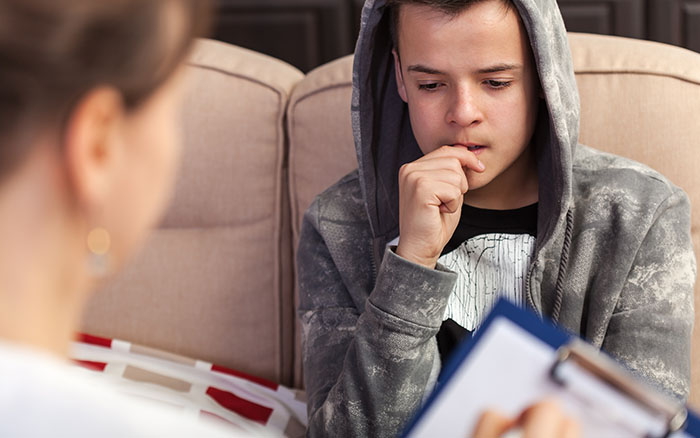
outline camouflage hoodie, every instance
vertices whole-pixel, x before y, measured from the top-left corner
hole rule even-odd
[[[388,20],[384,0],[368,0],[363,8],[361,33],[356,46],[353,78],[352,119],[359,168],[318,196],[305,215],[298,252],[299,314],[303,329],[303,363],[308,396],[309,436],[397,436],[433,386],[441,365],[435,338],[457,275],[439,266],[431,270],[411,263],[397,256],[386,244],[398,235],[398,168],[421,154],[411,130],[407,107],[396,92]],[[528,34],[545,98],[535,135],[540,183],[536,250],[526,279],[527,306],[610,353],[640,375],[680,398],[688,397],[690,374],[690,339],[693,322],[693,289],[696,268],[690,236],[690,214],[687,196],[659,173],[635,162],[578,145],[579,101],[565,28],[555,0],[514,0]]]

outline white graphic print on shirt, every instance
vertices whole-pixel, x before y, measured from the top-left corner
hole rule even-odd
[[[536,238],[527,234],[510,234],[495,233],[476,236],[464,242],[457,248],[439,258],[439,263],[448,269],[458,274],[458,279],[454,290],[450,296],[444,317],[445,321],[450,318],[466,329],[472,331],[476,329],[499,298],[503,297],[520,306],[525,306],[525,284],[527,273],[534,250]]]

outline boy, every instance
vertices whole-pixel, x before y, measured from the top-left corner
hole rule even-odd
[[[305,216],[299,251],[300,316],[304,335],[304,368],[309,399],[309,435],[396,436],[434,385],[442,363],[458,340],[477,328],[497,297],[506,296],[589,340],[665,390],[684,398],[689,388],[689,344],[693,318],[692,297],[696,267],[689,236],[689,206],[685,194],[659,174],[639,164],[578,145],[579,102],[566,34],[555,0],[369,0],[365,6],[354,66],[353,124],[360,171],[348,175],[317,198]]]

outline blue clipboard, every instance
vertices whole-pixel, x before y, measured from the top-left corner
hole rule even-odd
[[[445,366],[439,382],[420,410],[405,430],[403,437],[425,436],[427,417],[436,414],[432,410],[440,408],[440,400],[457,378],[454,377],[464,368],[478,346],[485,343],[484,338],[489,336],[494,325],[501,327],[504,320],[523,330],[551,350],[555,359],[548,371],[552,380],[560,384],[563,391],[567,391],[568,386],[560,380],[566,375],[559,372],[567,362],[575,363],[575,367],[595,379],[602,386],[624,398],[630,403],[647,410],[660,422],[662,428],[646,434],[651,438],[671,437],[676,438],[700,437],[700,421],[697,416],[679,402],[656,390],[632,376],[629,372],[607,355],[602,353],[579,338],[558,328],[548,321],[544,321],[530,311],[516,306],[506,300],[501,299],[472,338],[464,341],[455,351]],[[423,432],[417,432],[422,426]]]

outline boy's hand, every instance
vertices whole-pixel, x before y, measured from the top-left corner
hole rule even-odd
[[[403,258],[433,269],[444,247],[452,236],[459,222],[464,195],[469,189],[465,169],[483,173],[485,168],[475,155],[464,146],[442,146],[413,162],[403,165],[399,172],[399,216],[400,238],[396,253]]]

